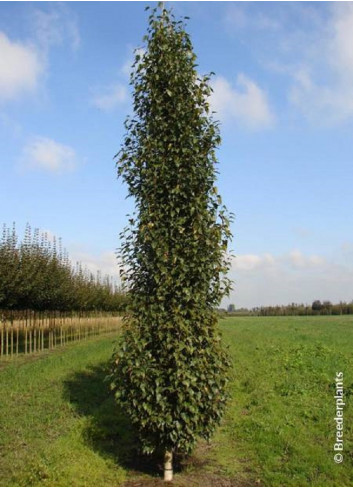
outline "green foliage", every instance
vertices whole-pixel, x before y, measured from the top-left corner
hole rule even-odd
[[[198,436],[209,438],[220,420],[225,406],[228,360],[217,331],[217,313],[215,309],[223,296],[229,292],[230,283],[225,275],[229,267],[226,251],[230,236],[229,219],[216,187],[216,149],[220,143],[218,126],[209,113],[208,98],[211,92],[208,76],[200,78],[196,70],[196,59],[190,39],[181,21],[175,21],[170,11],[154,9],[150,17],[144,54],[137,53],[132,74],[134,117],[126,120],[127,133],[118,156],[118,173],[128,185],[129,195],[135,199],[136,211],[122,235],[123,243],[121,250],[122,272],[130,297],[128,323],[122,346],[116,354],[112,377],[112,385],[120,402],[126,409],[139,432],[143,450],[149,454],[159,448],[190,452]]]
[[[120,311],[124,309],[126,302],[126,295],[119,290],[109,276],[103,277],[98,273],[96,278],[79,264],[74,268],[70,262],[66,252],[62,249],[61,240],[49,240],[46,234],[41,235],[36,228],[32,234],[31,227],[27,225],[24,238],[20,243],[14,225],[11,230],[4,225],[2,236],[0,240],[0,309],[13,310],[20,310],[29,309],[37,311],[90,311],[94,310],[109,311]]]

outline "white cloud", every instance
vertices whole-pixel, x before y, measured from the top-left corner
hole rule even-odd
[[[288,2],[276,5],[276,9],[245,3],[230,2],[223,20],[224,26],[230,36],[236,36],[239,43],[255,57],[262,66],[287,78],[288,85],[286,89],[290,106],[314,124],[332,125],[351,120],[353,116],[353,2],[329,2],[322,4],[299,2]],[[229,91],[229,85],[224,88]]]
[[[128,91],[125,85],[118,83],[117,84],[106,88],[99,94],[93,97],[92,104],[100,110],[109,111],[114,109],[121,104],[125,103],[128,99]]]
[[[242,270],[246,271],[263,269],[267,269],[275,267],[283,267],[295,269],[300,268],[308,268],[320,266],[325,264],[324,258],[317,255],[305,255],[299,250],[293,250],[286,254],[281,256],[274,256],[268,252],[261,255],[251,254],[245,254],[237,256],[232,260],[232,265],[235,270]]]
[[[224,121],[235,121],[252,129],[266,128],[272,125],[274,121],[274,116],[270,109],[266,93],[253,81],[243,74],[239,74],[236,81],[235,89],[226,78],[219,76],[214,79],[212,84],[213,92],[210,100],[211,108],[216,111],[219,117]]]
[[[95,94],[90,102],[97,108],[104,111],[110,111],[115,109],[129,100],[129,93],[126,82],[119,82],[119,81],[108,86],[95,90]],[[119,70],[120,78],[129,78],[134,60],[135,56],[138,55],[142,58],[145,52],[144,48],[138,48],[134,50],[129,46],[129,56]]]
[[[321,38],[310,51],[310,58],[301,60],[293,75],[293,83],[289,93],[289,100],[308,118],[316,122],[332,124],[338,123],[353,117],[353,52],[351,47],[353,43],[353,4],[349,2],[339,2],[331,5],[331,14],[322,30]]]
[[[48,138],[37,137],[25,146],[22,156],[22,163],[24,168],[31,169],[36,169],[43,170],[54,173],[61,173],[73,170],[77,166],[78,162],[75,151],[71,147],[66,146]]]
[[[83,246],[77,245],[72,245],[70,249],[69,257],[71,262],[74,263],[79,262],[91,272],[95,274],[98,270],[104,275],[108,275],[112,276],[119,281],[118,268],[117,259],[115,253],[110,251],[106,251],[100,254],[93,254],[85,250]]]
[[[353,53],[352,49],[353,39],[353,6],[352,2],[343,3],[338,3],[333,8],[333,20],[332,25],[333,37],[329,41],[329,51],[328,53],[332,66],[336,68],[343,78],[353,79]]]
[[[62,245],[64,249],[68,254],[70,263],[75,267],[77,263],[80,263],[85,270],[85,268],[95,276],[99,270],[102,276],[108,275],[114,279],[118,283],[120,283],[119,270],[117,258],[115,253],[111,251],[104,251],[101,253],[95,254],[87,250],[85,246],[80,243],[75,242],[67,247],[64,242]],[[40,235],[46,235],[48,240],[52,242],[56,239],[57,247],[59,243],[60,235],[54,233],[49,229],[39,229]]]
[[[325,261],[322,256],[314,255],[306,256],[298,250],[294,250],[289,253],[289,263],[295,268],[306,268],[315,267],[323,265]]]
[[[270,254],[267,253],[261,256],[259,255],[247,254],[238,256],[233,259],[233,265],[234,269],[239,270],[253,270],[257,268],[260,268],[273,265],[275,262],[274,257]]]
[[[246,11],[246,6],[236,2],[231,2],[226,11],[224,19],[224,24],[230,33],[236,33],[240,30],[278,30],[281,26],[279,20],[258,10],[254,10],[250,13]]]
[[[77,20],[72,11],[63,3],[57,3],[55,4],[51,4],[44,9],[35,9],[32,14],[33,34],[41,48],[46,52],[51,46],[67,44],[68,42],[73,50],[77,50],[81,42]]]
[[[317,299],[335,302],[353,300],[353,263],[351,251],[353,248],[351,243],[345,243],[332,260],[323,256],[312,254],[306,254],[296,249],[282,255],[274,255],[266,253],[261,255],[253,254],[239,255],[232,260],[230,276],[235,282],[234,289],[229,297],[222,304],[234,303],[238,307],[252,307],[266,305],[286,304],[294,302],[301,303],[310,303]]]
[[[39,79],[43,69],[39,54],[34,47],[20,42],[12,41],[2,32],[0,32],[0,100],[5,101],[13,99],[25,92],[29,92],[33,91],[37,88]]]
[[[47,71],[49,63],[49,52],[52,47],[69,43],[72,49],[76,50],[80,43],[80,36],[77,21],[71,10],[61,2],[56,4],[29,10],[29,23],[31,31],[31,37],[29,41],[16,41],[9,38],[4,32],[0,32],[0,102],[12,100],[26,93],[35,92]]]
[[[346,84],[343,80],[338,80],[334,83],[329,85],[316,82],[313,75],[307,70],[301,68],[293,77],[295,81],[289,92],[289,101],[294,105],[309,119],[316,123],[327,124],[334,124],[339,123],[353,116],[353,85]]]

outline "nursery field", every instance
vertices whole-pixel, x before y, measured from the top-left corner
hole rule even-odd
[[[315,317],[248,317],[230,318],[219,321],[224,339],[229,346],[233,364],[230,401],[222,425],[210,443],[200,442],[192,457],[179,460],[173,486],[212,486],[351,486],[353,479],[353,407],[351,403],[353,391],[353,316]],[[134,433],[124,415],[116,408],[105,379],[114,341],[119,333],[107,333],[62,346],[51,352],[44,351],[16,357],[10,362],[0,362],[0,486],[82,486],[163,485],[158,462],[152,459],[136,458]],[[335,372],[343,372],[345,404],[344,413],[344,438],[343,463],[337,464],[333,460],[336,431]]]

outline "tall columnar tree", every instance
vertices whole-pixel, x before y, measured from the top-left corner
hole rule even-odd
[[[190,36],[184,31],[184,21],[176,21],[172,13],[160,5],[150,16],[145,48],[137,50],[132,75],[134,117],[126,120],[126,132],[121,149],[117,155],[118,173],[127,184],[130,196],[135,199],[136,210],[122,236],[123,242],[121,249],[122,272],[129,289],[130,307],[123,342],[116,353],[111,383],[119,401],[125,408],[138,431],[144,452],[148,453],[162,449],[165,457],[165,479],[172,480],[172,451],[187,453],[191,451],[198,436],[209,438],[220,420],[225,406],[227,377],[229,362],[217,329],[217,315],[215,309],[223,296],[229,292],[230,283],[226,276],[229,265],[226,252],[230,234],[227,213],[215,186],[217,162],[215,152],[220,143],[219,130],[209,111],[208,99],[210,95],[209,76],[198,77]]]

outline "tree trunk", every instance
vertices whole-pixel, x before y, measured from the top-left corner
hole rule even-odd
[[[164,480],[165,482],[169,482],[173,480],[173,464],[172,466],[173,456],[172,451],[165,450],[164,463]]]

